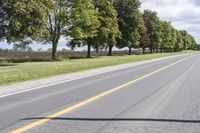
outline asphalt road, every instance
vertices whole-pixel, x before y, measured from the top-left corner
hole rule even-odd
[[[196,54],[187,55],[163,60],[115,71],[84,78],[64,83],[43,88],[5,97],[0,97],[0,132],[3,133],[14,131],[13,133],[18,133],[23,131],[29,133],[199,133],[200,131],[200,53],[194,53]]]

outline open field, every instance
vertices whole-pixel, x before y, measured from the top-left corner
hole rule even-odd
[[[86,70],[103,67],[122,64],[134,62],[141,61],[158,58],[176,55],[186,53],[186,52],[180,52],[178,53],[166,53],[152,54],[142,55],[122,56],[116,56],[108,57],[102,56],[94,58],[88,59],[77,59],[65,60],[58,62],[37,62],[17,63],[1,63],[0,66],[0,84],[6,84],[16,82],[24,81],[33,79],[37,79],[56,75],[69,73]],[[193,51],[187,51],[187,52],[188,53]]]
[[[4,61],[5,62],[14,62],[16,63],[21,62],[44,61],[50,61],[51,59],[51,52],[0,52],[0,62]],[[58,58],[63,59],[76,59],[85,58],[87,55],[87,51],[67,51],[63,52],[59,51],[58,54]],[[93,52],[95,51],[91,52],[92,56],[107,56],[108,52],[106,51]],[[128,55],[128,51],[113,51],[113,55],[116,56]],[[133,54],[141,54],[141,51],[137,50],[136,50],[131,53]]]

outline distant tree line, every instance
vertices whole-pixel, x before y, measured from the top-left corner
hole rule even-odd
[[[70,38],[70,43],[66,44],[72,48],[86,46],[88,47],[87,57],[91,57],[91,48],[97,50],[104,48],[108,48],[108,55],[111,56],[113,47],[122,48],[128,47],[130,55],[133,48],[143,48],[143,54],[145,54],[147,47],[151,53],[158,52],[176,52],[188,49],[197,49],[197,44],[193,36],[192,36],[185,31],[180,31],[176,29],[168,22],[161,20],[158,16],[156,12],[149,10],[140,11],[141,4],[140,0],[38,0],[0,0],[0,41],[6,41],[9,43],[15,43],[16,46],[20,44],[26,48],[27,44],[34,41],[52,44],[52,58],[54,61],[57,57],[57,49],[60,38],[63,37]]]

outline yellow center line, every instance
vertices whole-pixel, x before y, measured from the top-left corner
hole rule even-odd
[[[79,108],[83,106],[101,98],[110,94],[126,87],[130,85],[146,78],[159,72],[164,70],[177,64],[184,61],[185,60],[191,57],[192,56],[185,58],[171,64],[159,69],[147,74],[143,76],[128,82],[117,87],[113,88],[109,90],[99,94],[86,100],[71,106],[58,112],[41,119],[24,126],[25,127],[22,127],[10,132],[11,133],[21,133],[26,131],[30,129],[40,125],[53,119],[64,114]]]

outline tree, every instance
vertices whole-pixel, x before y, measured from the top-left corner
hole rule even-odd
[[[169,47],[169,52],[173,52],[173,51],[176,46],[177,42],[177,38],[176,29],[174,28],[173,27],[170,22],[171,32],[171,42],[170,40],[171,44],[172,45],[169,45],[168,49]]]
[[[31,42],[30,40],[24,40],[22,41],[18,41],[13,44],[13,50],[16,52],[21,51],[19,52],[24,52],[29,51],[27,52],[33,51],[31,47],[29,46]]]
[[[121,39],[118,40],[118,47],[121,48],[126,47],[126,45],[129,49],[129,54],[132,54],[131,49],[135,47],[139,47],[141,36],[145,31],[146,30],[144,22],[141,14],[139,10],[139,8],[141,4],[139,0],[117,0],[116,4],[115,5],[116,8],[118,13],[119,23],[120,31],[122,32],[122,36]]]
[[[45,28],[44,28],[47,22],[48,18],[48,14],[51,10],[53,5],[52,0],[1,0],[0,3],[0,40],[7,40],[9,43],[12,42],[25,39],[29,37],[35,40],[36,40],[42,37],[45,32]]]
[[[166,49],[168,53],[172,47],[173,49],[173,45],[175,45],[173,41],[174,41],[174,39],[173,34],[174,36],[173,31],[173,29],[170,23],[165,21],[163,21],[161,22],[162,28],[162,42],[160,48],[161,46],[161,51],[165,50],[166,52]]]
[[[149,46],[150,42],[150,37],[149,39],[150,35],[146,32],[142,34],[140,42],[140,47],[142,48],[143,52],[144,55],[145,53],[145,51],[148,46]]]
[[[112,54],[112,48],[117,42],[117,38],[120,38],[121,34],[121,33],[119,30],[117,15],[117,11],[115,9],[113,5],[114,4],[113,0],[94,0],[96,8],[98,11],[98,18],[100,22],[100,26],[98,29],[97,35],[93,40],[93,42],[97,45],[95,45],[96,47],[103,46],[109,47],[109,51],[108,55],[111,56]]]
[[[45,42],[50,42],[52,45],[52,60],[56,60],[57,58],[57,49],[59,41],[61,37],[61,36],[65,35],[68,29],[69,23],[69,19],[68,15],[69,9],[69,1],[67,0],[54,0],[54,7],[52,11],[48,15],[47,33],[43,38],[44,41],[45,39]]]
[[[157,17],[157,13],[150,10],[144,10],[143,16],[146,28],[147,28],[147,33],[149,36],[150,41],[149,46],[151,53],[152,53],[154,49],[158,49],[159,48],[162,41],[161,38],[161,22],[158,16]]]
[[[188,35],[187,31],[183,31],[185,30],[181,31],[180,32],[183,38],[183,46],[184,44],[183,49],[186,50],[187,50],[188,46]]]
[[[177,41],[177,42],[175,46],[175,52],[177,52],[183,49],[183,38],[180,32],[181,31],[176,30],[176,35],[177,39],[176,37]]]
[[[88,46],[88,50],[87,57],[90,58],[91,56],[91,47],[93,44],[93,38],[97,36],[98,29],[100,25],[100,23],[98,19],[98,15],[92,0],[71,0],[71,13],[70,17],[71,21],[70,34],[72,38],[72,40],[70,44],[69,45],[73,47],[76,45],[86,45]]]
[[[193,36],[189,34],[188,37],[189,38],[188,45],[188,49],[195,50],[197,49],[197,44],[195,38]]]

